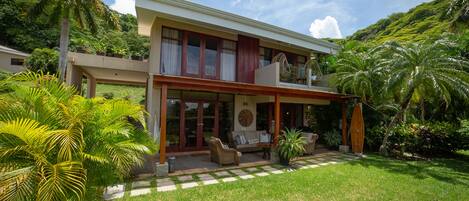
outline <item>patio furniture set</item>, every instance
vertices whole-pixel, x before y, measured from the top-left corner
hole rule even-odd
[[[217,163],[221,166],[230,164],[239,165],[242,153],[259,151],[263,151],[263,159],[270,160],[271,156],[271,150],[273,146],[273,140],[271,135],[265,131],[233,131],[232,134],[233,143],[230,143],[232,147],[225,144],[218,138],[214,137],[210,138],[208,143],[210,152],[210,161]],[[316,142],[320,136],[318,134],[310,133],[302,133],[303,136],[306,142],[304,146],[305,151],[305,155],[309,155],[313,154],[315,147]]]

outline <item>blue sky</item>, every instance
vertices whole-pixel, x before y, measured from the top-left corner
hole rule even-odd
[[[404,12],[423,2],[427,2],[431,0],[192,0],[193,2],[232,13],[264,22],[285,28],[301,33],[310,35],[321,38],[326,37],[332,37],[337,38],[349,36],[358,30],[364,28],[389,15],[396,12]],[[112,8],[122,13],[135,13],[134,4],[136,0],[103,0]]]

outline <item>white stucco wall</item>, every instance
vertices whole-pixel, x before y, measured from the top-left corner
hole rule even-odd
[[[2,52],[0,52],[0,70],[3,71],[10,72],[14,73],[22,71],[26,69],[24,66],[12,65],[11,64],[11,59],[14,58],[22,59],[26,59],[26,57],[24,56],[15,55]]]
[[[237,131],[252,131],[256,130],[256,105],[255,96],[235,95],[235,105],[234,112],[235,110],[234,123],[234,130]],[[253,115],[253,121],[251,125],[247,127],[244,127],[239,123],[238,118],[240,112],[245,109],[247,109],[251,111]]]

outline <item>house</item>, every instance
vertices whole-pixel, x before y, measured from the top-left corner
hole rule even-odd
[[[354,97],[337,93],[328,86],[328,75],[323,75],[318,67],[307,68],[305,64],[317,62],[318,58],[336,53],[339,47],[335,44],[261,22],[182,0],[138,0],[136,4],[139,34],[149,36],[151,41],[150,57],[148,62],[137,61],[76,53],[71,53],[66,77],[68,83],[80,86],[82,77],[87,77],[88,97],[94,96],[96,82],[138,84],[146,86],[146,108],[150,114],[148,126],[160,143],[159,168],[164,169],[168,152],[182,152],[207,150],[207,139],[212,136],[216,136],[226,143],[230,142],[232,131],[247,131],[266,130],[272,134],[276,144],[282,128],[295,128],[305,125],[304,117],[307,105],[327,105],[334,101],[343,104],[342,127],[343,142],[346,143],[346,112],[344,103]]]
[[[25,65],[24,67],[25,60],[29,55],[29,54],[10,48],[3,46],[0,45],[0,71],[2,71],[14,73],[19,72],[25,70]]]

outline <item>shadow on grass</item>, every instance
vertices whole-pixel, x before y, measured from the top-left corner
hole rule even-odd
[[[451,158],[436,158],[429,161],[412,161],[398,160],[396,159],[383,157],[376,154],[371,154],[366,158],[359,160],[350,162],[351,165],[359,165],[365,167],[376,167],[393,173],[409,175],[419,179],[433,178],[440,181],[460,185],[469,186],[469,156],[460,154],[458,155],[451,156]]]

